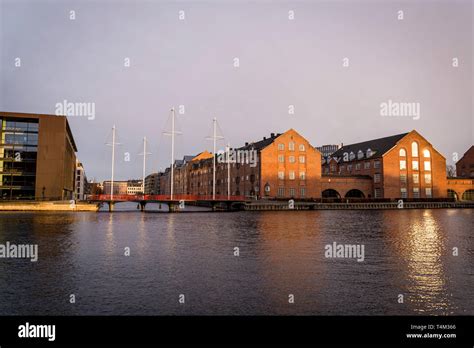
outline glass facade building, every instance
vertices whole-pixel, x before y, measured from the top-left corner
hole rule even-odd
[[[22,119],[16,118],[12,118],[0,116],[0,199],[4,200],[25,199],[35,199],[36,167],[38,148],[38,142],[39,120],[26,118]]]

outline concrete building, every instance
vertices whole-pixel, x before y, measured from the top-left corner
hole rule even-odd
[[[66,117],[62,116],[8,112],[0,112],[0,199],[7,200],[11,199],[64,200],[73,199],[75,191],[76,145]]]
[[[143,181],[141,180],[128,180],[127,183],[127,191],[126,193],[130,195],[143,194]]]
[[[474,146],[471,146],[470,148],[456,164],[456,176],[460,178],[474,178]]]
[[[82,163],[77,160],[76,161],[76,173],[75,194],[75,199],[80,200],[84,200],[89,193],[89,184]]]
[[[326,158],[330,156],[343,146],[343,144],[338,145],[332,144],[328,145],[323,145],[315,148],[321,153],[321,154],[323,158]]]
[[[163,173],[159,172],[157,173],[152,173],[145,177],[145,194],[155,195],[162,194],[160,190],[160,181],[163,176]]]
[[[127,194],[127,190],[128,184],[127,186],[127,181],[114,181],[113,186],[113,194],[116,195],[125,195]],[[104,194],[109,195],[110,195],[112,191],[111,188],[111,181],[104,181],[103,184],[103,190]]]

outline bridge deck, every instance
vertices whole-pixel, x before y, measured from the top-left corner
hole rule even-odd
[[[216,195],[214,200],[213,195],[173,195],[173,197],[170,195],[144,195],[140,194],[136,195],[112,195],[101,194],[91,196],[87,201],[94,202],[163,202],[178,203],[182,201],[187,202],[243,202],[250,201],[250,199],[244,196],[238,196]]]

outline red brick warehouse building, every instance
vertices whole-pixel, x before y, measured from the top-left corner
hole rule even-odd
[[[321,155],[307,140],[294,130],[291,129],[281,135],[273,133],[259,141],[246,144],[242,147],[229,150],[235,154],[235,161],[231,154],[229,163],[216,160],[216,195],[241,195],[259,198],[321,198],[320,180],[321,176]],[[186,155],[183,160],[175,161],[174,194],[213,195],[213,155],[208,152],[204,152],[194,157]],[[167,177],[164,181],[162,189],[165,194],[170,194],[170,170],[165,170]],[[239,156],[239,154],[246,154],[246,156]]]
[[[358,195],[354,190],[350,197],[383,198],[432,198],[447,197],[446,159],[426,139],[414,130],[410,132],[344,146],[337,151],[324,161],[323,166],[324,197],[344,197],[338,191],[336,186],[329,188],[325,183],[329,178],[333,180],[340,176],[366,178],[372,178],[372,189],[368,190],[367,185],[364,186],[365,190],[359,190]]]
[[[220,154],[216,155],[216,196],[232,195],[252,197],[258,199],[291,199],[352,198],[418,199],[445,198],[455,195],[461,199],[469,199],[470,195],[465,193],[474,188],[473,180],[448,180],[446,173],[446,159],[424,137],[414,130],[410,132],[343,146],[327,158],[322,158],[321,154],[302,135],[291,129],[282,134],[273,134],[256,142],[247,143],[242,147],[229,150],[235,153],[255,153],[255,162],[238,160],[222,163]],[[174,194],[186,194],[209,196],[213,194],[213,154],[206,151],[196,156],[188,156],[174,162]],[[165,194],[170,194],[170,170],[167,168],[161,181],[160,191]]]

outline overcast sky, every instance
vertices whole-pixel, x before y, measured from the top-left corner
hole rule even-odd
[[[177,117],[181,134],[176,141],[176,158],[212,149],[212,143],[204,138],[212,134],[212,118],[217,117],[225,141],[236,147],[293,127],[315,145],[358,142],[417,129],[452,163],[453,153],[463,154],[473,143],[473,7],[471,1],[262,1],[195,1],[173,2],[151,1],[44,1],[0,0],[1,30],[0,110],[8,111],[55,114],[56,104],[65,101],[95,103],[95,118],[84,116],[68,117],[88,178],[109,179],[111,149],[104,144],[110,139],[111,127],[116,124],[118,137],[116,179],[140,178],[142,171],[141,147],[143,135],[149,139],[148,173],[167,166],[170,159],[170,139],[161,133],[169,127],[169,109],[183,104],[185,112]],[[379,104],[390,101],[420,103],[420,117],[383,117]],[[289,113],[290,105],[294,106],[294,114]],[[348,57],[348,68],[342,65]],[[459,65],[453,68],[454,57]]]

